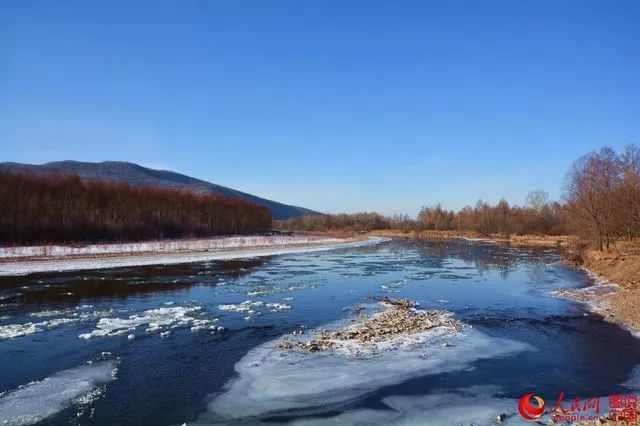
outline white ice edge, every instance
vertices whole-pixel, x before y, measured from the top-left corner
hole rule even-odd
[[[83,365],[56,373],[49,377],[23,385],[14,390],[6,392],[0,394],[0,424],[7,425],[23,425],[37,423],[58,413],[76,403],[80,404],[91,401],[99,387],[114,380],[117,370],[117,361],[104,361],[96,363]]]
[[[604,296],[622,291],[622,287],[619,284],[607,281],[604,277],[584,267],[578,268],[586,272],[593,283],[585,287],[575,288],[562,288],[551,290],[548,294],[554,297],[570,300],[583,305],[591,312],[602,316],[607,320],[614,323],[631,334],[635,339],[640,339],[640,330],[637,330],[614,317],[609,312],[610,307],[607,301],[597,298],[597,296]],[[584,295],[588,296],[584,300],[571,296],[573,295],[579,296]]]
[[[208,412],[194,423],[220,423],[242,419],[254,421],[260,417],[294,409],[310,410],[314,412],[330,411],[334,407],[363,396],[381,387],[400,383],[414,377],[464,370],[480,359],[511,356],[521,352],[536,349],[528,344],[508,339],[491,337],[467,326],[463,331],[443,334],[427,332],[408,337],[396,350],[384,350],[373,356],[355,357],[339,352],[328,352],[310,353],[293,350],[284,352],[273,348],[281,339],[273,340],[253,349],[235,365],[237,376],[228,383],[223,393],[217,395],[210,403]]]
[[[121,267],[177,264],[221,260],[230,260],[242,258],[249,258],[296,253],[305,253],[316,252],[346,248],[374,245],[391,240],[389,238],[379,237],[370,237],[364,240],[337,243],[333,242],[309,243],[316,245],[299,246],[280,246],[253,248],[245,248],[234,250],[227,250],[216,252],[174,252],[164,253],[126,254],[121,257],[66,258],[39,260],[21,260],[0,262],[0,276],[10,276],[25,275],[30,273],[103,269]]]

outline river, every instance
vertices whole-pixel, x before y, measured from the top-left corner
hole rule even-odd
[[[10,424],[183,424],[239,423],[420,424],[493,424],[501,411],[517,424],[516,403],[525,392],[541,395],[550,406],[562,391],[570,399],[634,392],[634,369],[640,360],[640,341],[624,330],[590,313],[582,304],[549,295],[554,289],[584,287],[591,282],[586,272],[562,265],[556,251],[516,248],[483,242],[455,241],[438,242],[395,240],[371,246],[238,260],[0,277],[0,421]],[[428,347],[387,359],[340,359],[305,353],[301,363],[282,363],[272,349],[274,340],[295,330],[320,329],[345,318],[355,306],[374,303],[381,297],[412,299],[423,309],[448,310],[469,328],[456,344]]]

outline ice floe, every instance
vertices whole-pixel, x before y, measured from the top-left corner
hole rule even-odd
[[[254,418],[293,409],[330,411],[334,406],[359,398],[381,387],[399,383],[420,375],[429,375],[466,369],[475,361],[489,358],[510,356],[526,350],[535,350],[530,345],[513,340],[491,337],[468,326],[456,331],[436,329],[398,337],[389,342],[381,342],[372,350],[356,350],[357,343],[349,342],[339,350],[325,350],[312,353],[296,350],[281,351],[275,348],[283,340],[277,339],[266,343],[253,349],[235,365],[237,377],[230,382],[223,393],[216,396],[209,404],[209,415],[218,421],[242,418]],[[322,333],[326,330],[340,330],[350,325],[345,321],[339,321],[318,329],[314,333]]]
[[[11,391],[0,394],[0,424],[9,425],[22,425],[36,423],[48,418],[74,404],[85,404],[94,400],[100,392],[99,388],[115,379],[117,368],[117,361],[102,361],[59,372],[42,380],[29,383]]]
[[[252,308],[260,307],[264,306],[264,302],[247,300],[238,304],[222,304],[218,305],[218,309],[222,311],[236,312],[240,313],[245,312],[249,313],[253,313],[254,309]]]
[[[79,321],[79,318],[61,318],[38,322],[30,322],[19,324],[0,325],[0,340],[15,338],[20,337],[55,328],[67,324]]]
[[[63,309],[58,310],[54,309],[30,313],[28,317],[41,319],[46,318],[50,318],[42,321],[0,325],[0,340],[16,338],[21,337],[40,332],[51,330],[61,326],[99,318],[106,315],[113,315],[114,309],[100,310],[92,310],[93,306],[89,305],[82,305],[75,308]],[[51,318],[56,316],[65,316],[60,318]]]
[[[272,312],[278,312],[291,309],[290,305],[282,303],[267,303],[260,301],[255,301],[247,300],[237,304],[222,304],[218,305],[218,309],[222,311],[241,313],[254,314],[261,314],[255,310],[263,307]],[[248,317],[244,319],[249,319],[252,317]]]
[[[141,326],[147,326],[146,333],[165,332],[171,329],[186,327],[190,327],[192,331],[208,328],[212,330],[218,329],[213,325],[218,319],[213,319],[201,318],[197,316],[200,312],[202,308],[201,306],[188,306],[186,307],[176,306],[147,310],[140,314],[131,315],[127,318],[100,318],[94,330],[89,333],[84,333],[78,336],[84,339],[90,339],[95,337],[112,336],[127,334],[131,341],[131,333]]]

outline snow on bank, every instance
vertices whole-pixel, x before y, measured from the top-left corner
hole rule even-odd
[[[511,340],[491,337],[467,326],[461,331],[446,333],[436,330],[406,336],[405,341],[399,346],[388,346],[376,353],[366,352],[365,356],[354,355],[354,351],[321,351],[312,353],[297,350],[283,351],[275,349],[281,339],[266,343],[253,349],[235,365],[237,376],[227,386],[225,392],[216,396],[208,406],[208,412],[198,422],[222,422],[242,418],[253,418],[292,409],[305,409],[311,412],[330,411],[337,405],[359,398],[381,387],[396,384],[421,375],[429,375],[466,369],[476,360],[507,356],[534,349],[528,344]],[[343,328],[346,323],[342,321],[317,330]]]
[[[99,387],[114,380],[117,370],[117,361],[102,361],[84,365],[57,373],[40,381],[31,382],[16,389],[0,394],[0,424],[7,425],[21,425],[37,423],[58,413],[72,405],[86,403],[96,398],[100,392]]]
[[[69,258],[75,254],[60,255],[56,258],[49,257],[44,259],[21,258],[17,256],[11,257],[0,255],[0,276],[12,276],[40,272],[87,270],[122,267],[168,264],[174,264],[259,257],[293,253],[303,253],[379,244],[389,240],[388,238],[374,237],[356,241],[331,238],[319,239],[310,237],[233,237],[233,239],[244,238],[244,245],[202,248],[186,248],[174,251],[160,250],[156,252],[149,252],[148,245],[143,249],[113,253],[109,252],[79,254],[79,256],[95,256],[89,257]],[[269,238],[275,238],[272,244],[263,244],[259,241]],[[190,244],[201,240],[185,241]],[[154,243],[141,243],[133,245],[156,244]],[[251,238],[256,238],[251,246]],[[178,241],[165,243],[178,243]]]
[[[291,236],[241,236],[200,239],[192,239],[106,244],[81,245],[77,246],[59,245],[11,247],[0,247],[0,258],[41,257],[70,256],[79,256],[109,254],[165,253],[171,253],[185,251],[221,250],[258,247],[287,246],[297,244],[328,244],[344,242],[344,239],[316,236],[295,235]]]

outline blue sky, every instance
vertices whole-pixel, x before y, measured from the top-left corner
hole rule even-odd
[[[328,212],[372,210],[415,214],[422,205],[438,203],[454,209],[481,199],[522,204],[528,190],[540,188],[559,198],[564,173],[576,157],[606,144],[617,149],[640,138],[640,1],[543,0],[539,1],[379,1],[375,0],[217,1],[41,1],[3,0],[0,7],[0,160],[36,163],[65,159],[90,161],[125,160],[180,172],[273,199]]]

